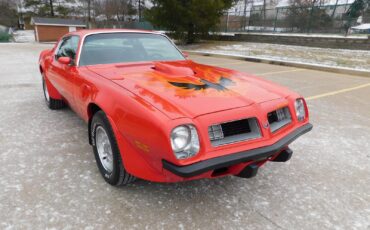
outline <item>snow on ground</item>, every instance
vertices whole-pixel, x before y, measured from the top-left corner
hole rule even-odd
[[[208,41],[210,42],[186,46],[181,47],[184,48],[182,49],[221,54],[239,55],[246,56],[284,61],[296,62],[337,67],[341,67],[362,70],[370,70],[370,51],[355,50],[335,49],[321,48],[286,45],[261,43],[243,42],[222,42],[218,41],[216,42]]]
[[[24,43],[35,42],[35,34],[33,30],[19,30],[13,33],[13,35],[14,41],[18,43]]]
[[[308,101],[311,113],[311,120],[315,127],[313,131],[301,137],[291,146],[295,153],[288,163],[269,163],[260,169],[257,177],[249,179],[230,177],[171,184],[153,183],[139,180],[127,187],[115,188],[105,183],[98,170],[87,135],[87,125],[68,108],[58,111],[51,111],[45,106],[37,61],[39,53],[44,49],[52,48],[50,44],[5,43],[0,45],[0,60],[1,64],[0,80],[0,229],[188,229],[336,229],[348,229],[369,230],[370,216],[369,202],[370,146],[369,87],[329,97]],[[370,79],[310,70],[304,70],[283,74],[281,70],[290,71],[290,67],[245,62],[245,65],[228,65],[228,59],[199,57],[207,64],[224,64],[227,68],[248,69],[252,74],[276,72],[264,78],[288,86],[305,96],[311,96],[345,88],[369,83]]]

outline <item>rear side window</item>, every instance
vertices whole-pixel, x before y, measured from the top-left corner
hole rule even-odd
[[[63,39],[56,54],[56,58],[58,59],[60,57],[69,57],[73,60],[75,60],[76,54],[78,48],[79,38],[78,36],[70,36],[63,38]]]

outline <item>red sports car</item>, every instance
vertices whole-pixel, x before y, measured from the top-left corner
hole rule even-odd
[[[112,185],[125,185],[137,178],[159,182],[173,182],[230,175],[248,178],[255,176],[259,167],[268,161],[284,162],[290,159],[292,152],[288,145],[298,137],[312,129],[305,100],[299,95],[283,87],[250,75],[223,68],[199,64],[187,59],[185,55],[163,34],[147,31],[121,30],[82,30],[64,35],[52,49],[43,51],[40,56],[39,63],[46,103],[50,109],[59,109],[67,105],[88,123],[89,141],[93,148],[98,167],[105,180]]]

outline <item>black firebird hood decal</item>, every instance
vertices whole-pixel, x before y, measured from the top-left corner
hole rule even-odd
[[[176,87],[178,87],[184,89],[204,90],[210,88],[216,89],[218,91],[224,91],[228,90],[227,86],[233,85],[236,83],[235,82],[227,78],[221,76],[221,77],[219,80],[219,82],[215,83],[208,81],[204,79],[200,79],[201,82],[205,84],[199,85],[190,83],[176,82],[171,82],[169,81],[170,84]]]

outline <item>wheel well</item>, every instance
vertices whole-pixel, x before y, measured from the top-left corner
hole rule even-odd
[[[90,103],[88,106],[88,112],[89,120],[91,120],[95,113],[101,110],[102,110],[99,106],[93,103]]]
[[[90,103],[88,106],[88,112],[87,110],[88,116],[88,132],[89,142],[90,146],[92,144],[91,135],[91,122],[93,117],[95,113],[102,110],[99,106],[93,103]]]

